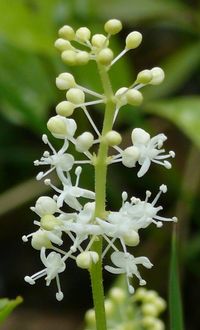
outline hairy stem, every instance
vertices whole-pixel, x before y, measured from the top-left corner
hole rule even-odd
[[[98,68],[104,91],[105,96],[107,100],[106,105],[104,118],[103,127],[101,135],[99,148],[97,156],[95,163],[95,185],[96,201],[95,216],[98,217],[103,218],[105,213],[106,197],[106,187],[107,169],[107,165],[108,145],[104,141],[104,137],[106,133],[112,129],[114,115],[115,109],[115,104],[113,101],[113,93],[108,74],[105,67],[101,65],[98,65]],[[93,265],[90,272],[94,305],[96,318],[96,330],[107,330],[104,303],[104,294],[102,272],[102,238],[99,238],[99,240],[95,242],[92,247],[92,250],[97,252],[99,256],[99,262]]]

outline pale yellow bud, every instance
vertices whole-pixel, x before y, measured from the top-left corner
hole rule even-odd
[[[90,56],[88,52],[84,51],[79,51],[76,55],[76,64],[79,65],[84,65],[88,63],[90,59]]]
[[[79,40],[83,42],[87,41],[89,40],[91,35],[91,31],[86,27],[82,27],[78,29],[75,34],[78,41]]]
[[[104,303],[106,316],[108,317],[112,315],[114,311],[114,306],[113,302],[109,299],[106,299]]]
[[[69,41],[74,39],[75,35],[75,33],[72,27],[67,25],[65,25],[61,28],[60,28],[58,33],[60,37],[65,39],[69,40]]]
[[[40,224],[41,222],[41,227],[45,230],[50,231],[54,229],[59,223],[60,225],[60,221],[54,216],[50,214],[46,214],[48,215],[44,215],[41,219]]]
[[[154,85],[158,85],[162,83],[165,77],[164,71],[159,67],[155,67],[151,69],[152,77],[152,81],[151,79],[150,84]]]
[[[76,86],[76,83],[74,78],[72,74],[68,73],[61,73],[56,79],[56,86],[61,90],[66,90],[68,89]]]
[[[154,329],[153,327],[155,323],[155,319],[156,320],[154,317],[150,316],[144,316],[146,317],[142,318],[141,322],[143,326],[147,328]]]
[[[62,52],[62,51],[71,50],[73,49],[73,47],[70,42],[64,39],[60,38],[56,40],[54,44],[55,48]]]
[[[35,232],[32,237],[31,244],[33,248],[37,250],[41,250],[42,247],[49,248],[53,247],[52,246],[51,242],[44,231],[40,230],[39,230]]]
[[[92,265],[94,263],[96,264],[98,262],[99,258],[98,254],[96,252],[92,251],[87,251],[79,254],[76,259],[76,263],[78,267],[85,269],[89,269]]]
[[[156,307],[153,303],[146,303],[142,305],[141,308],[142,311],[145,316],[149,316],[156,317],[158,315],[158,311]]]
[[[81,135],[77,137],[75,147],[78,152],[85,152],[93,145],[94,139],[93,135],[89,132],[85,132],[81,134]]]
[[[73,114],[75,107],[75,105],[71,102],[67,101],[63,101],[59,103],[56,107],[56,113],[59,115],[66,117],[71,116]]]
[[[49,131],[53,134],[65,135],[66,131],[66,127],[65,122],[61,119],[64,117],[58,116],[54,116],[50,118],[47,123],[47,127]]]
[[[66,94],[67,100],[73,103],[74,104],[83,104],[85,101],[85,95],[83,91],[81,89],[77,88],[70,88],[67,92]]]
[[[113,35],[117,34],[118,33],[122,30],[122,24],[120,20],[116,19],[111,19],[107,21],[104,26],[104,29],[108,34]]]
[[[155,303],[155,302],[158,297],[158,293],[156,291],[152,290],[148,290],[144,298],[144,302],[147,303]]]
[[[107,133],[106,134],[104,138],[105,142],[110,146],[113,146],[117,145],[121,143],[122,139],[121,135],[117,132],[113,130],[112,130]]]
[[[61,53],[61,57],[64,63],[65,63],[72,66],[76,65],[76,52],[72,50],[66,50]]]
[[[119,303],[123,303],[126,297],[126,295],[124,291],[124,290],[121,289],[116,287],[114,287],[110,290],[109,295],[110,297],[114,302]]]
[[[115,93],[116,101],[117,105],[121,107],[122,106],[127,104],[127,101],[126,94],[128,90],[128,88],[126,87],[122,87]]]
[[[123,235],[123,239],[126,245],[129,246],[136,246],[138,245],[140,240],[139,237],[138,233],[136,231],[132,230],[131,230],[125,235]]]
[[[154,301],[154,303],[156,307],[157,308],[159,313],[163,312],[166,308],[166,303],[164,299],[160,297],[157,297]]]
[[[105,35],[101,34],[97,34],[93,35],[93,36],[91,40],[92,45],[97,48],[107,47],[109,43],[109,42],[106,37]]]
[[[136,81],[137,83],[146,84],[150,83],[150,80],[151,82],[153,76],[151,70],[145,69],[147,70],[144,70],[138,73]]]
[[[85,317],[85,319],[88,324],[91,325],[95,325],[96,323],[95,313],[94,309],[90,309],[86,312]]]
[[[99,63],[103,65],[110,65],[113,59],[114,55],[111,49],[109,48],[104,48],[106,49],[102,49],[97,55],[96,58]]]
[[[138,288],[135,293],[134,298],[137,300],[141,300],[141,302],[144,298],[147,292],[148,291],[144,288]]]
[[[134,49],[136,48],[141,44],[142,40],[142,35],[141,33],[137,31],[132,31],[134,32],[129,33],[127,37],[126,38],[126,49]]]
[[[139,91],[134,89],[134,88],[129,90],[128,90],[126,94],[127,102],[127,103],[131,105],[136,106],[140,105],[142,103],[143,99],[142,93]]]

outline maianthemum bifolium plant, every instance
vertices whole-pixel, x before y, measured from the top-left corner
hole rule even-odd
[[[128,87],[122,87],[113,92],[109,75],[110,68],[124,55],[130,50],[138,47],[143,39],[141,33],[136,31],[129,33],[125,41],[125,47],[120,54],[115,57],[109,46],[110,37],[120,32],[122,28],[121,22],[115,18],[105,22],[104,29],[106,34],[96,34],[91,37],[91,31],[86,27],[81,27],[75,32],[72,27],[65,25],[59,31],[59,37],[55,43],[56,48],[60,51],[62,60],[68,65],[84,65],[91,61],[95,61],[102,85],[102,94],[79,85],[71,73],[61,73],[56,79],[56,86],[61,90],[66,91],[66,99],[58,104],[56,108],[57,115],[50,118],[47,123],[48,130],[54,137],[63,141],[62,147],[57,152],[46,135],[42,136],[43,143],[49,148],[43,154],[40,160],[35,161],[35,166],[44,165],[51,168],[38,173],[37,180],[44,180],[45,184],[51,186],[53,193],[53,197],[43,196],[39,197],[32,209],[39,218],[34,223],[37,227],[36,231],[22,238],[25,243],[30,237],[33,248],[39,251],[44,268],[31,276],[25,276],[25,281],[33,286],[38,278],[44,277],[48,287],[55,278],[57,285],[56,300],[61,301],[64,296],[60,283],[59,274],[65,272],[67,259],[73,259],[78,267],[89,270],[91,279],[96,322],[96,329],[101,330],[107,329],[105,316],[104,295],[102,275],[102,261],[109,251],[111,261],[103,267],[109,272],[115,274],[125,274],[129,293],[133,295],[134,289],[130,279],[134,276],[138,277],[139,285],[145,285],[146,281],[141,276],[139,270],[141,266],[149,269],[153,266],[150,260],[145,256],[136,256],[128,252],[128,247],[137,246],[140,242],[139,230],[147,228],[152,223],[159,227],[166,221],[177,222],[176,217],[166,218],[158,213],[163,209],[158,204],[160,195],[167,192],[167,186],[162,184],[157,195],[151,198],[151,192],[147,190],[144,200],[129,195],[124,190],[121,194],[122,203],[118,210],[106,210],[106,192],[107,170],[108,166],[116,166],[117,163],[121,163],[132,171],[136,164],[139,169],[136,175],[140,178],[147,173],[152,163],[158,164],[170,170],[171,164],[167,159],[175,156],[174,151],[165,152],[162,145],[167,138],[162,133],[152,137],[143,128],[133,128],[131,135],[132,144],[123,149],[119,146],[122,140],[120,133],[113,129],[120,109],[126,105],[140,105],[143,99],[141,89],[147,85],[158,85],[164,80],[164,73],[161,68],[156,67],[139,72],[135,81]],[[83,164],[90,164],[94,169],[95,182],[93,191],[80,187],[79,183]],[[76,137],[77,123],[71,117],[77,108],[82,109],[90,124],[92,132],[83,132]],[[102,123],[102,130],[97,127],[90,114],[89,107],[96,104],[101,104],[104,108]],[[48,176],[54,169],[61,183],[61,187],[56,187]],[[70,143],[74,146],[77,152],[82,154],[81,160],[75,159],[73,155],[67,152]],[[61,247],[67,235],[71,240],[71,246],[68,252]],[[86,94],[95,99],[87,102]]]

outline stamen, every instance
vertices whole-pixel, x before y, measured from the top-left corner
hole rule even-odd
[[[56,294],[56,298],[59,302],[60,301],[64,298],[64,295],[62,291],[61,290],[60,282],[58,274],[56,277],[56,280],[58,291]]]
[[[75,186],[77,187],[79,183],[80,177],[82,170],[81,166],[78,166],[75,171],[75,174],[77,178],[76,177],[76,181]]]

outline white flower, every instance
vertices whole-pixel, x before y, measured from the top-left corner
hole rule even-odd
[[[45,253],[45,249],[44,246],[41,250],[40,255],[41,260],[46,268],[38,272],[31,276],[25,276],[25,281],[32,285],[34,285],[36,280],[44,276],[45,276],[46,284],[48,287],[54,278],[56,278],[57,285],[58,291],[56,295],[57,300],[62,300],[64,295],[63,294],[60,287],[60,283],[58,274],[64,271],[66,267],[65,263],[61,257],[59,253],[53,252],[52,252],[46,257]]]
[[[147,132],[139,128],[135,128],[132,132],[132,136],[133,147],[135,147],[134,152],[134,158],[132,162],[130,160],[130,153],[128,153],[128,148],[122,151],[122,163],[126,166],[130,167],[134,167],[137,161],[141,166],[141,167],[137,175],[140,177],[144,175],[148,170],[150,166],[151,162],[153,162],[163,166],[169,169],[171,168],[171,163],[166,160],[167,158],[175,156],[175,152],[171,151],[167,154],[163,154],[165,151],[165,149],[161,149],[164,142],[167,138],[164,134],[159,134],[152,138],[150,136]]]
[[[82,242],[87,239],[89,235],[94,236],[102,234],[102,230],[100,226],[98,224],[94,224],[94,223],[95,202],[91,203],[87,203],[85,204],[83,209],[77,214],[73,221],[64,221],[63,225],[67,233],[71,232],[75,233],[76,237],[73,241],[73,244],[70,249],[72,251],[76,251],[79,247]]]
[[[133,197],[131,198],[131,202],[126,201],[127,197],[126,193],[122,193],[123,202],[122,206],[118,212],[110,212],[108,216],[106,221],[98,218],[97,221],[106,235],[115,239],[119,238],[123,246],[125,244],[129,246],[136,246],[139,242],[138,229],[145,228],[152,223],[156,224],[157,228],[162,226],[162,221],[177,221],[177,217],[167,218],[156,215],[161,209],[162,211],[162,206],[155,206],[161,194],[166,192],[168,188],[164,185],[161,185],[158,193],[154,199],[151,203],[148,200],[151,195],[150,191],[146,191],[146,199],[143,201],[137,198]]]
[[[41,217],[48,214],[54,215],[53,214],[59,211],[57,207],[56,201],[52,198],[48,196],[40,196],[36,202],[35,207],[31,207],[32,212],[33,211]]]
[[[63,175],[62,181],[63,189],[63,190],[60,189],[55,186],[51,183],[50,179],[45,179],[45,184],[50,185],[55,191],[59,193],[57,197],[57,204],[58,208],[62,207],[64,202],[72,208],[78,211],[82,210],[82,206],[80,203],[77,198],[82,197],[90,199],[95,199],[95,193],[89,190],[78,187],[80,176],[82,170],[81,166],[77,167],[75,172],[77,179],[76,177],[76,182],[74,186],[72,184],[71,179],[69,173],[67,178]]]
[[[145,285],[146,281],[142,279],[137,266],[138,264],[142,264],[143,266],[147,268],[151,268],[153,265],[149,260],[147,257],[139,257],[135,258],[134,256],[129,253],[125,253],[121,252],[117,251],[119,252],[113,252],[111,256],[111,259],[113,263],[117,268],[109,266],[105,266],[105,269],[110,272],[114,274],[126,274],[128,287],[130,294],[134,293],[134,289],[132,285],[130,284],[129,280],[130,276],[132,278],[134,274],[139,280],[140,285]]]
[[[49,146],[52,152],[52,154],[51,154],[47,151],[44,152],[43,155],[40,160],[36,160],[34,163],[35,166],[42,165],[49,165],[50,169],[45,172],[39,172],[37,176],[37,180],[40,180],[45,176],[49,174],[55,169],[59,178],[62,179],[63,173],[63,172],[67,172],[70,171],[73,166],[75,161],[73,156],[69,153],[65,153],[69,145],[69,143],[67,139],[64,140],[64,143],[61,149],[57,152],[56,151],[49,141],[47,135],[44,134],[42,137],[43,142]]]

